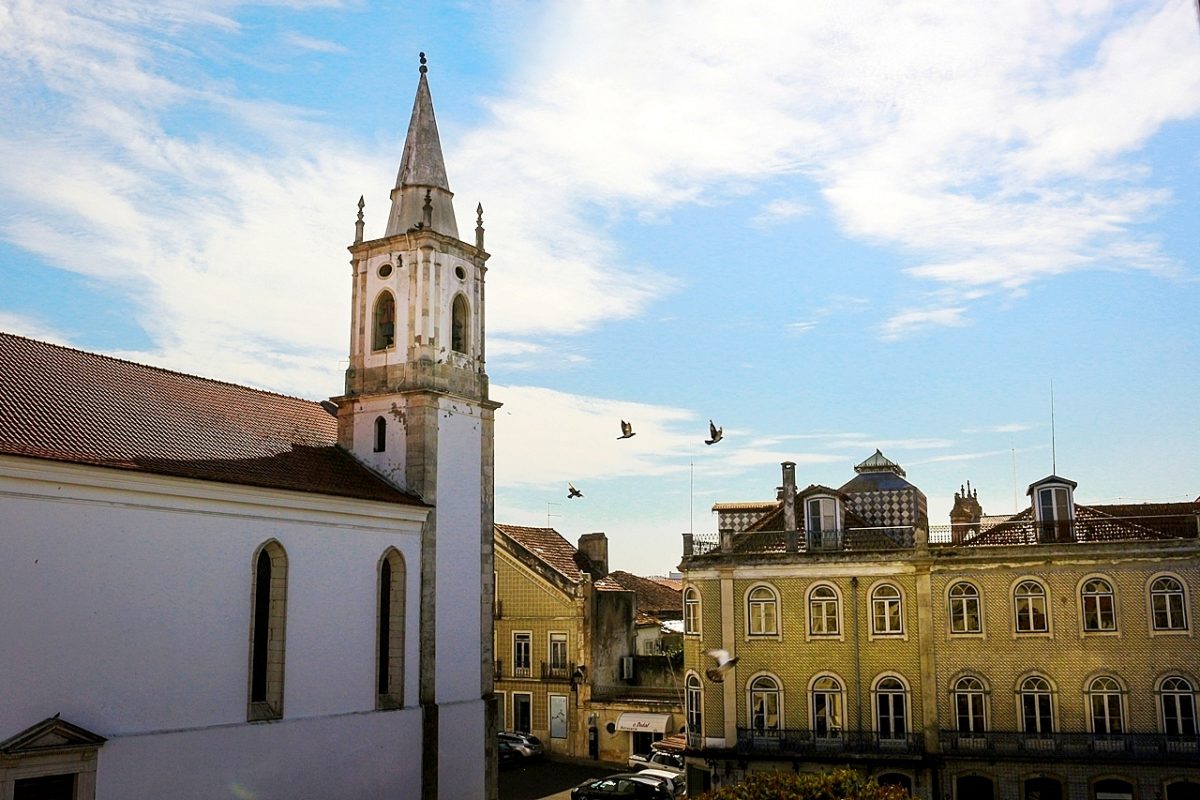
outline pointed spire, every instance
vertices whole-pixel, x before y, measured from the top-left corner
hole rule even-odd
[[[356,224],[356,229],[354,243],[357,244],[363,242],[364,230],[364,214],[363,210],[365,206],[364,198],[361,194],[357,206],[358,210]]]
[[[483,226],[483,212],[482,205],[480,202],[477,206],[477,224],[475,229],[476,237],[476,247],[480,250],[484,250],[484,234],[485,230]]]
[[[385,236],[389,236],[405,232],[424,220],[424,195],[430,194],[437,231],[459,238],[451,201],[453,195],[449,188],[427,77],[426,55],[421,52],[418,85],[395,187],[391,193],[392,207]]]

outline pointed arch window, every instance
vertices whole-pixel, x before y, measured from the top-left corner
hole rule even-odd
[[[287,588],[287,562],[286,553],[278,542],[270,541],[260,548],[253,562],[250,667],[248,717],[250,721],[282,718]]]
[[[388,291],[382,291],[378,297],[374,307],[372,331],[372,349],[377,352],[393,347],[395,340],[395,326],[396,310],[394,296]]]
[[[406,586],[406,566],[402,555],[393,548],[388,550],[380,561],[378,578],[377,639],[377,657],[376,674],[377,708],[384,709],[403,707]]]
[[[466,299],[462,294],[457,294],[453,300],[451,316],[451,350],[460,353],[467,353],[469,342],[469,311]]]

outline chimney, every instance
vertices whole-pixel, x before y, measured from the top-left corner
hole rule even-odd
[[[796,496],[795,462],[782,462],[783,489],[782,497],[784,516],[784,531],[797,531],[797,525],[795,504]]]
[[[608,575],[608,546],[606,534],[602,532],[584,533],[578,539],[578,550],[585,555],[592,566],[590,572],[594,580]]]

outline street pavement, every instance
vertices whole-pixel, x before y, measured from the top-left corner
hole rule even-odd
[[[546,758],[529,762],[520,761],[500,768],[499,781],[499,800],[569,800],[570,789],[586,779],[627,771],[622,765],[599,762],[562,761]]]

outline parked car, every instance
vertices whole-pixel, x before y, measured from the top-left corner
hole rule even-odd
[[[544,747],[541,740],[531,734],[514,731],[504,731],[499,734],[500,741],[509,743],[522,756],[526,758],[540,758],[544,753]]]
[[[590,779],[573,788],[571,792],[571,800],[607,800],[611,798],[632,798],[636,800],[672,800],[672,796],[664,783],[652,777],[642,777],[632,774],[621,774],[595,779]]]
[[[673,798],[680,800],[687,796],[686,790],[685,775],[666,770],[657,768],[647,768],[633,774],[639,777],[652,777],[661,779],[665,782]]]
[[[498,743],[498,760],[501,767],[515,762],[524,758],[513,743],[501,738]]]
[[[628,766],[635,770],[639,770],[651,767],[668,771],[678,774],[684,773],[685,769],[684,760],[681,755],[660,750],[653,750],[648,754],[644,755],[636,754],[631,756],[628,760]]]

